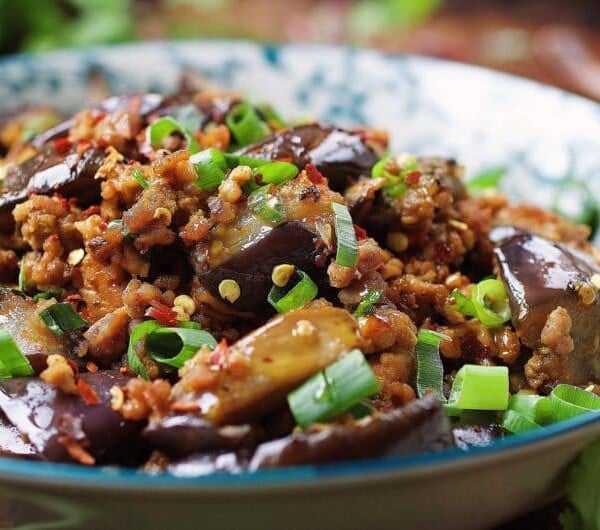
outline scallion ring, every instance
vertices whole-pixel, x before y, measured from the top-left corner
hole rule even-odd
[[[331,203],[334,214],[334,223],[337,242],[336,263],[342,266],[351,267],[355,267],[358,257],[358,244],[352,218],[346,206],[338,203],[333,202]]]
[[[133,329],[129,340],[129,344],[127,352],[128,365],[130,370],[134,373],[145,379],[149,379],[146,368],[140,359],[136,351],[136,347],[139,342],[147,337],[152,332],[163,327],[160,323],[154,320],[149,320],[139,324]]]
[[[450,340],[448,336],[441,333],[426,329],[420,329],[418,333],[415,354],[417,365],[416,386],[419,397],[423,397],[426,393],[431,392],[443,403],[447,401],[443,391],[443,380],[444,372],[442,363],[439,352],[439,347],[442,340]]]
[[[65,302],[53,304],[38,314],[42,320],[51,331],[56,335],[61,336],[65,333],[87,328],[89,324],[75,311],[70,303]]]
[[[357,318],[363,316],[371,311],[373,307],[380,299],[383,293],[383,290],[369,290],[365,295],[363,299],[358,305],[353,314]]]
[[[509,383],[508,368],[503,366],[486,366],[466,364],[461,367],[455,377],[450,394],[449,404],[463,410],[504,410],[508,407],[509,395]]]
[[[26,356],[22,353],[9,332],[0,329],[0,378],[21,377],[33,376],[34,372],[32,367]]]
[[[206,331],[187,327],[179,328],[162,327],[149,333],[146,339],[145,347],[150,357],[157,362],[177,368],[181,368],[187,360],[194,356],[201,347],[206,346],[213,348],[218,344],[212,335]]]
[[[297,309],[316,298],[318,291],[318,287],[310,277],[306,273],[301,270],[297,269],[295,274],[299,277],[299,281],[288,291],[281,287],[273,286],[270,291],[268,297],[268,302],[275,308],[278,313],[282,314],[292,310]]]
[[[261,121],[254,108],[247,101],[236,105],[226,116],[225,121],[238,145],[245,146],[259,141],[269,133],[269,130],[265,123]]]
[[[589,412],[600,411],[600,397],[595,394],[569,384],[558,384],[552,391],[549,397],[552,404],[553,410],[554,420],[559,421],[572,418]]]
[[[221,182],[226,178],[227,170],[227,164],[222,152],[214,148],[208,148],[191,156],[189,160],[194,166],[197,176],[197,186],[201,189],[208,191],[212,191],[216,190]]]
[[[153,148],[158,149],[162,147],[164,139],[175,132],[181,135],[185,138],[187,146],[187,150],[194,154],[200,151],[200,147],[191,132],[170,116],[164,116],[159,118],[149,125],[147,129],[147,140]]]

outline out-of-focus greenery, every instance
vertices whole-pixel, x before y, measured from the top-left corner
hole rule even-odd
[[[235,17],[236,4],[243,0],[0,0],[0,54],[22,51],[37,51],[63,47],[122,42],[136,39],[146,34],[144,24],[150,22],[153,28],[151,33],[153,37],[174,38],[186,38],[223,36],[257,38],[263,40],[284,40],[287,36],[282,29],[262,36],[250,19],[244,23]],[[356,0],[346,4],[345,18],[338,21],[347,39],[354,42],[364,42],[382,32],[391,32],[419,24],[431,15],[443,0]],[[301,16],[310,20],[312,11],[305,9],[311,0],[303,0],[299,4]],[[231,10],[231,24],[222,16],[214,20],[208,13]],[[318,6],[328,2],[314,0],[314,13],[318,12]],[[294,0],[272,0],[289,2],[290,13],[294,11]],[[327,40],[329,35],[315,36]],[[185,16],[181,16],[182,10],[187,10]],[[330,0],[332,5],[337,4],[336,0]]]
[[[131,0],[63,0],[59,1],[43,0],[0,0],[0,53],[5,53],[23,50],[34,51],[60,47],[119,42],[134,38]]]

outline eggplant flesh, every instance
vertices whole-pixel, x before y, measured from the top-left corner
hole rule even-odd
[[[319,431],[296,434],[260,445],[251,460],[249,466],[250,470],[297,465],[316,464],[412,453],[437,451],[452,446],[452,435],[448,418],[440,403],[433,396],[427,396],[421,399],[413,401],[401,408],[373,416],[364,422],[359,420],[355,425],[330,425]]]
[[[264,139],[260,142],[242,149],[239,153],[249,156],[269,160],[284,160],[292,162],[301,169],[310,163],[315,165],[329,181],[329,186],[336,191],[340,191],[363,175],[369,174],[373,165],[377,162],[379,158],[375,151],[364,142],[359,134],[334,127],[317,124],[308,124],[292,127],[276,133]]]
[[[319,236],[298,221],[290,221],[267,230],[263,235],[247,245],[221,265],[205,270],[196,265],[196,272],[202,284],[216,299],[220,299],[218,288],[220,283],[226,279],[233,279],[239,284],[241,293],[239,298],[230,305],[238,311],[255,313],[262,312],[269,314],[273,311],[267,303],[268,292],[272,286],[271,275],[274,266],[285,263],[292,264],[306,273],[318,282],[324,271],[317,266],[320,254],[326,249],[319,250],[316,243]]]
[[[494,251],[500,274],[507,288],[512,314],[512,321],[522,343],[533,350],[542,348],[541,334],[549,314],[560,306],[568,312],[572,322],[570,334],[574,342],[574,350],[566,355],[554,355],[557,366],[552,375],[553,383],[564,382],[575,384],[585,384],[600,378],[600,326],[600,303],[597,289],[590,281],[594,274],[599,274],[600,270],[591,257],[575,249],[530,233],[519,231],[513,233],[503,228],[503,233],[510,236],[500,242]],[[585,304],[578,291],[584,285],[596,290],[596,298],[590,303]]]
[[[93,390],[99,398],[99,404],[87,405],[79,395],[66,394],[56,387],[36,378],[25,378],[0,380],[0,408],[7,422],[15,427],[32,445],[41,459],[56,462],[68,462],[73,461],[61,440],[64,435],[77,441],[101,464],[132,464],[141,462],[148,454],[141,445],[139,434],[143,423],[124,420],[120,413],[111,408],[111,399],[110,388],[115,385],[124,386],[129,378],[116,371],[103,371],[96,373],[86,373],[79,375]]]

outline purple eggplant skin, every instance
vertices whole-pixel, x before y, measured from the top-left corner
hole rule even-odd
[[[35,448],[41,459],[56,462],[70,462],[72,459],[60,441],[61,436],[68,436],[82,442],[87,451],[95,458],[97,464],[115,464],[130,465],[142,463],[148,454],[140,435],[144,423],[125,420],[120,413],[111,408],[110,387],[125,385],[129,378],[116,371],[103,371],[95,373],[85,373],[80,376],[95,392],[99,399],[99,404],[87,405],[79,395],[66,394],[56,387],[36,378],[24,378],[0,380],[0,409],[8,422],[14,426]]]
[[[337,424],[326,427],[320,431],[295,434],[265,443],[258,447],[249,464],[249,470],[290,466],[327,463],[345,460],[353,460],[392,455],[437,451],[453,445],[449,420],[439,401],[432,396],[427,396],[421,399],[415,400],[401,408],[373,416],[368,422],[360,421],[352,426]]]
[[[250,425],[236,425],[221,427],[216,426],[207,420],[191,414],[168,416],[149,424],[144,430],[142,435],[151,447],[160,451],[172,457],[185,457],[197,453],[201,453],[213,450],[233,450],[241,447],[254,446],[257,433]]]
[[[574,350],[567,355],[545,356],[557,368],[551,370],[547,391],[556,383],[584,384],[600,379],[600,369],[598,361],[600,353],[600,328],[596,323],[600,322],[600,303],[598,295],[591,303],[585,304],[577,291],[582,285],[597,290],[590,282],[593,275],[600,273],[600,269],[590,256],[567,246],[527,232],[504,230],[505,239],[500,241],[494,252],[500,275],[506,286],[512,313],[512,322],[522,343],[533,350],[542,348],[541,333],[549,314],[559,306],[567,310],[572,322],[570,334],[574,342]],[[493,236],[498,242],[499,236],[496,232]]]
[[[359,134],[331,126],[316,124],[308,124],[293,127],[277,132],[258,143],[244,148],[238,153],[249,156],[269,160],[284,160],[292,162],[301,169],[310,163],[315,165],[324,176],[328,178],[330,187],[336,191],[341,191],[358,179],[362,175],[369,175],[372,168],[379,158],[375,151],[365,143]]]
[[[318,267],[317,263],[324,262],[322,255],[327,249],[318,249],[317,244],[318,236],[298,221],[289,221],[275,227],[270,230],[262,237],[244,248],[221,265],[207,270],[195,270],[203,286],[217,299],[221,299],[218,289],[220,282],[226,279],[234,279],[240,287],[241,295],[231,306],[238,311],[256,313],[260,311],[272,312],[267,302],[268,293],[272,286],[271,275],[274,266],[285,263],[292,264],[306,273],[319,284],[319,277],[323,277],[324,269]]]
[[[96,106],[95,110],[100,112],[111,113],[120,110],[129,110],[139,115],[144,119],[156,112],[164,105],[166,100],[165,96],[155,93],[137,93],[121,96],[114,96],[106,99]],[[46,144],[57,139],[67,137],[70,129],[74,124],[74,120],[70,118],[39,134],[32,141],[32,146],[41,151]]]
[[[57,193],[66,197],[76,197],[80,205],[87,206],[100,198],[100,181],[94,179],[95,174],[103,162],[106,156],[104,150],[93,147],[88,149],[80,156],[73,147],[67,154],[59,154],[53,146],[45,146],[41,152],[22,163],[9,169],[0,192],[0,232],[5,233],[11,233],[14,229],[14,221],[12,217],[12,209],[18,204],[25,201],[30,194],[50,195]]]

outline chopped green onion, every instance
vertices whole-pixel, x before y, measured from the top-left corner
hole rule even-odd
[[[509,393],[509,385],[508,368],[503,366],[484,366],[467,364],[462,366],[457,373],[450,393],[449,404],[464,410],[504,410],[508,407]]]
[[[511,319],[511,312],[503,281],[496,279],[487,279],[477,283],[474,287],[472,295],[478,319],[485,325],[489,327],[496,327],[501,325]]]
[[[459,417],[461,416],[463,412],[461,409],[454,405],[449,403],[443,403],[443,406],[444,410],[449,417]]]
[[[25,270],[24,266],[25,258],[23,257],[20,262],[20,265],[18,279],[18,288],[21,292],[25,292],[26,290],[26,283]]]
[[[130,336],[128,350],[127,349],[128,366],[131,371],[145,379],[149,379],[146,368],[140,359],[136,351],[136,344],[147,337],[151,333],[163,327],[160,323],[154,320],[150,320],[141,323],[134,328]]]
[[[29,361],[26,356],[22,353],[9,332],[0,329],[0,378],[21,377],[32,376],[34,372]]]
[[[347,411],[356,419],[360,419],[370,415],[376,410],[365,402],[359,402]]]
[[[40,292],[33,296],[33,301],[37,303],[38,302],[43,299],[46,300],[60,296],[62,294],[62,290],[53,290],[49,291],[46,291]]]
[[[275,109],[273,106],[267,103],[261,103],[255,106],[264,118],[266,122],[270,124],[273,123],[279,128],[283,128],[287,125],[284,120]]]
[[[385,178],[384,170],[387,163],[390,159],[389,155],[383,157],[373,166],[371,170],[371,174],[372,178]]]
[[[466,182],[467,189],[474,194],[478,194],[489,189],[494,189],[498,188],[501,181],[507,172],[507,168],[503,167],[499,167],[495,168],[492,168],[485,170]]]
[[[39,316],[49,329],[55,334],[59,336],[69,332],[87,328],[89,324],[75,311],[70,303],[64,302],[54,304],[41,312]]]
[[[253,169],[266,165],[266,164],[271,163],[267,160],[251,157],[244,155],[237,155],[230,153],[223,153],[224,157],[226,161],[227,167],[231,169],[241,165],[248,166]]]
[[[369,290],[366,294],[363,299],[358,305],[353,314],[357,318],[363,316],[371,311],[373,307],[379,300],[383,294],[383,290]]]
[[[143,189],[148,189],[149,185],[147,181],[144,177],[139,169],[135,169],[132,173],[133,178],[138,182]]]
[[[473,286],[470,299],[467,297],[456,288],[451,294],[456,303],[451,308],[468,316],[477,317],[486,327],[497,327],[510,320],[511,316],[510,308],[503,281],[492,278],[490,279],[485,279]]]
[[[201,189],[208,191],[212,191],[216,190],[221,182],[226,178],[227,170],[227,164],[224,156],[222,152],[214,148],[208,148],[190,157],[190,162],[193,164],[197,174],[197,186]]]
[[[254,169],[254,174],[257,179],[258,184],[271,184],[280,185],[291,180],[296,177],[298,173],[298,169],[295,165],[288,162],[277,161],[276,161],[261,165]]]
[[[336,417],[349,410],[366,398],[379,391],[379,384],[369,364],[360,350],[353,350],[328,367],[314,375],[300,387],[289,394],[287,400],[295,420],[300,427],[305,428],[313,423],[325,421]]]
[[[444,403],[447,401],[443,391],[443,378],[444,374],[443,367],[439,352],[439,346],[442,340],[449,340],[449,336],[430,330],[424,329],[420,329],[418,333],[416,348],[415,353],[417,365],[416,387],[419,397],[423,397],[426,393],[431,392],[435,395],[437,399]]]
[[[355,267],[358,257],[358,245],[353,223],[351,216],[346,205],[333,202],[331,203],[334,214],[334,223],[337,241],[336,261],[338,265],[349,267]]]
[[[508,408],[528,418],[538,424],[547,424],[553,422],[553,405],[548,397],[541,396],[534,394],[528,394],[518,393],[511,396],[509,401]]]
[[[593,393],[568,384],[558,384],[552,391],[549,398],[553,407],[554,420],[559,421],[572,418],[583,414],[600,410],[600,397]]]
[[[174,133],[180,134],[185,138],[187,145],[187,150],[194,154],[200,151],[200,147],[191,132],[180,124],[172,116],[164,116],[159,118],[147,127],[147,140],[153,148],[158,149],[162,147],[164,139]]]
[[[284,212],[284,205],[278,198],[269,194],[269,187],[263,187],[253,192],[248,199],[248,206],[250,210],[256,214],[259,218],[268,223],[275,225],[282,223],[285,219]]]
[[[180,327],[182,328],[195,329],[199,330],[202,329],[200,324],[196,322],[190,321],[180,321],[179,326]]]
[[[150,332],[146,339],[146,349],[151,358],[160,363],[168,365],[177,368],[181,368],[187,360],[194,356],[201,347],[206,346],[214,348],[217,343],[213,336],[206,331],[187,327],[179,328],[161,328]]]
[[[515,411],[515,410],[508,409],[504,411],[501,425],[504,430],[514,434],[517,434],[540,428],[541,426],[530,418]]]
[[[318,291],[318,287],[306,273],[297,268],[296,273],[300,278],[300,281],[290,289],[287,293],[284,288],[273,286],[270,291],[268,297],[268,302],[275,308],[278,313],[282,314],[301,307],[316,298]]]
[[[409,188],[405,178],[413,171],[420,171],[420,167],[417,158],[411,155],[407,155],[401,167],[398,168],[398,174],[392,173],[388,168],[388,164],[391,158],[389,155],[379,160],[372,168],[371,173],[372,178],[383,178],[386,182],[383,187],[384,195],[388,200],[393,199],[403,194]]]
[[[238,145],[243,146],[251,144],[259,141],[269,133],[269,130],[265,123],[261,121],[254,108],[246,101],[235,106],[226,117],[225,121]]]

